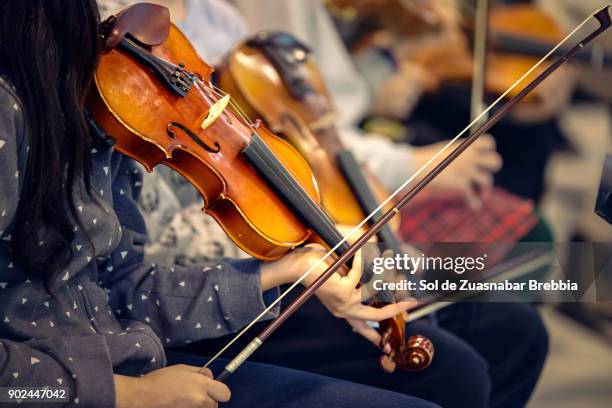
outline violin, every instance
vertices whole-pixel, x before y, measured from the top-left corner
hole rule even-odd
[[[346,254],[349,247],[330,216],[322,209],[318,186],[308,163],[291,145],[268,130],[259,122],[252,124],[233,109],[228,94],[221,94],[211,84],[212,67],[204,62],[178,28],[170,23],[167,8],[141,2],[102,23],[103,40],[107,48],[101,57],[94,78],[94,86],[89,96],[88,107],[94,120],[114,137],[117,150],[138,161],[149,171],[159,164],[168,166],[186,178],[204,198],[204,211],[214,217],[232,240],[246,252],[257,258],[265,260],[277,259],[299,245],[313,241],[333,249],[337,257]],[[407,342],[398,337],[395,359],[399,368],[418,369],[428,366],[433,354],[433,347],[427,339],[416,335]],[[389,344],[396,339],[386,338]]]
[[[365,24],[371,30],[366,37],[357,42],[355,51],[372,46],[389,50],[399,63],[405,59],[423,67],[433,80],[426,84],[429,92],[435,92],[441,84],[472,81],[474,54],[467,41],[460,41],[475,35],[473,14],[465,1],[458,1],[458,5],[465,9],[464,18],[458,12],[448,11],[436,0],[422,1],[429,7],[413,8],[405,6],[401,12],[396,10],[396,19],[384,18],[379,14],[388,14],[391,6],[370,0],[344,0],[331,2],[342,11],[345,17],[365,21],[375,19],[375,24]],[[488,49],[485,88],[488,95],[500,95],[561,40],[566,34],[555,19],[535,6],[524,4],[510,5],[492,5],[488,16],[487,41],[490,45]],[[599,52],[586,48],[576,53],[574,58],[576,62],[602,67],[612,63],[612,54]],[[411,13],[413,19],[421,22],[420,29],[410,32],[398,29],[396,22]],[[537,89],[523,100],[524,104],[537,104],[542,96]],[[549,64],[544,64],[525,79],[525,84],[545,70]],[[562,47],[551,55],[557,58],[568,50]],[[515,90],[506,96],[515,96]],[[438,17],[424,18],[432,14]],[[412,3],[397,0],[402,4]],[[447,4],[445,8],[453,8]]]
[[[326,5],[332,16],[345,21],[358,20],[364,20],[365,24],[361,25],[362,36],[366,36],[384,28],[388,28],[392,31],[401,35],[416,35],[439,30],[442,20],[432,1],[428,0],[326,0]]]
[[[314,172],[320,187],[323,206],[336,222],[354,225],[359,224],[368,214],[376,213],[371,222],[381,217],[376,211],[380,202],[387,198],[387,194],[374,177],[364,172],[351,152],[342,144],[335,124],[336,114],[323,78],[310,54],[310,50],[291,35],[283,32],[261,32],[234,47],[216,73],[216,78],[221,88],[232,96],[249,116],[262,118],[275,133],[281,134],[306,157]],[[405,341],[405,321],[402,314],[381,322],[379,329],[383,337],[383,343],[390,342],[393,350],[390,356],[383,356],[382,365],[388,371],[393,371],[396,364],[402,367],[410,366],[402,360],[403,351],[412,340]],[[392,229],[387,225],[377,234],[381,249],[401,253],[400,242]],[[385,209],[390,209],[393,204],[388,204]]]
[[[289,33],[279,32],[260,32],[234,48],[215,73],[220,88],[229,93],[249,117],[261,118],[274,133],[282,136],[294,146],[309,162],[319,186],[323,207],[338,224],[357,225],[369,214],[375,211],[379,203],[387,198],[388,194],[377,179],[360,166],[354,156],[342,143],[336,125],[337,114],[321,73],[311,57],[310,50]],[[391,227],[386,226],[378,236],[379,240],[396,253],[400,252],[400,244],[394,232],[399,226],[399,222]],[[393,204],[388,204],[385,209],[391,208]]]
[[[488,41],[491,45],[491,49],[486,58],[485,90],[487,94],[500,95],[507,89],[543,56],[553,45],[562,40],[565,34],[555,20],[539,9],[529,5],[514,5],[512,6],[498,6],[493,8],[488,16]],[[471,80],[473,71],[471,67],[466,71],[459,69],[454,72],[448,71],[440,79],[444,81]],[[524,80],[529,81],[545,70],[551,63],[545,63]],[[524,102],[537,102],[538,91],[525,98]],[[530,51],[539,43],[543,52],[534,56]],[[516,91],[509,93],[508,98],[515,95]],[[465,63],[455,67],[467,67]]]

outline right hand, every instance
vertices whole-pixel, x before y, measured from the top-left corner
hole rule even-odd
[[[390,304],[378,309],[361,303],[361,291],[358,287],[362,273],[360,251],[353,260],[353,266],[345,277],[339,273],[334,273],[315,293],[323,305],[336,317],[345,319],[353,328],[356,332],[378,346],[382,340],[380,334],[365,322],[370,321],[379,321],[387,319],[404,312],[414,305],[414,301]],[[276,284],[294,282],[301,278],[306,271],[313,270],[300,282],[307,287],[310,286],[318,276],[324,272],[333,260],[333,257],[328,257],[324,262],[318,262],[328,253],[322,246],[315,244],[309,244],[305,246],[295,249],[279,260],[264,263],[261,268],[262,290],[266,290]]]
[[[495,140],[489,135],[484,135],[476,141],[451,164],[434,179],[430,185],[433,191],[461,193],[470,208],[477,211],[481,205],[481,196],[487,193],[493,183],[493,174],[502,168],[502,159],[496,150]],[[442,142],[414,149],[414,168],[419,169],[448,143]],[[457,146],[456,142],[440,156],[443,158]],[[438,158],[427,169],[432,168],[442,160]]]
[[[181,364],[168,367],[157,370],[138,378],[115,375],[116,408],[213,408],[217,407],[219,402],[227,402],[232,394],[226,385],[213,379],[213,373],[206,368],[200,372],[200,368]]]
[[[367,305],[362,303],[362,293],[359,285],[363,271],[362,267],[361,250],[353,257],[353,264],[347,275],[343,276],[336,272],[314,293],[326,308],[337,318],[343,318],[352,326],[353,330],[377,346],[381,343],[381,335],[366,322],[371,321],[379,321],[391,318],[406,311],[415,305],[414,300],[388,304],[380,308]],[[327,253],[323,247],[314,244],[310,244],[303,248],[305,257],[312,266],[318,264],[317,269],[302,282],[309,287],[318,276],[326,270],[330,261],[319,264],[319,259]],[[388,352],[391,350],[382,350]]]

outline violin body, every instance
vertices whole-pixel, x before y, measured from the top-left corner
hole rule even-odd
[[[215,102],[216,95],[207,90],[193,86],[186,97],[179,96],[160,83],[156,75],[143,67],[139,61],[115,47],[102,55],[95,76],[95,85],[90,97],[89,108],[93,117],[116,139],[116,149],[137,160],[149,171],[159,164],[164,164],[174,169],[189,181],[204,198],[206,212],[215,218],[232,240],[246,252],[259,259],[270,260],[280,258],[291,249],[313,238],[312,230],[307,229],[246,159],[242,152],[249,143],[253,130],[236,116],[224,112],[204,130],[201,126]],[[172,26],[166,42],[151,47],[151,54],[176,64],[182,63],[188,71],[196,74],[203,80],[209,80],[212,68],[204,63],[184,36],[176,27]],[[315,179],[306,161],[293,147],[260,125],[256,132],[276,154],[312,199],[318,201],[319,195]]]
[[[275,66],[262,51],[246,42],[234,48],[224,63],[217,71],[217,76],[220,87],[234,98],[249,117],[261,118],[274,133],[281,135],[297,149],[308,160],[319,186],[323,206],[337,224],[358,225],[368,214],[359,201],[338,164],[337,157],[346,150],[341,141],[335,127],[336,114],[323,78],[314,61],[303,54],[304,59],[300,67],[294,67],[300,72],[301,78],[313,92],[303,97],[296,97],[287,86],[283,78]],[[365,178],[378,203],[386,199],[388,194],[377,179],[362,168]],[[399,228],[399,218],[392,222],[393,230]],[[389,203],[385,209],[391,208],[393,203]]]
[[[535,7],[528,5],[514,5],[512,6],[498,6],[492,9],[488,19],[491,50],[487,57],[485,81],[486,93],[493,95],[501,95],[508,89],[544,55],[545,51],[538,55],[532,55],[531,48],[538,45],[546,51],[563,38],[563,32],[554,19]],[[437,44],[420,50],[414,57],[414,61],[434,75],[437,83],[471,81],[473,72],[473,60],[469,48],[454,44]],[[530,81],[551,65],[547,61],[525,78],[524,83]],[[538,103],[538,90],[525,98],[521,103]],[[508,92],[507,99],[513,98],[521,90],[520,86]]]
[[[493,9],[489,19],[494,49],[488,60],[486,83],[488,92],[499,95],[507,89],[536,63],[539,58],[514,52],[509,52],[496,45],[498,43],[497,38],[501,36],[527,39],[544,43],[555,44],[563,38],[564,34],[560,27],[552,17],[532,6],[524,5],[500,6]],[[529,82],[551,65],[549,61],[534,71],[534,72],[524,80]],[[527,102],[537,102],[538,93],[536,90],[531,98],[524,99]],[[519,92],[520,88],[511,92],[508,97],[513,97]]]

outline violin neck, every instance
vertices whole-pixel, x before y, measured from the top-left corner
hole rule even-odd
[[[308,194],[265,143],[257,134],[253,133],[251,141],[242,152],[284,202],[296,215],[305,226],[311,227],[330,248],[335,248],[344,238],[337,228],[334,222]],[[344,242],[335,249],[335,253],[339,256],[343,255],[349,248],[349,244]]]
[[[378,209],[379,205],[364,175],[361,167],[350,150],[346,149],[337,153],[336,158],[339,167],[355,196],[365,214],[373,214],[369,224],[376,223],[381,217],[381,213]],[[390,249],[396,254],[401,252],[401,244],[387,223],[377,234],[378,239],[385,249]]]
[[[317,138],[320,144],[332,155],[336,162],[339,169],[365,215],[373,214],[367,225],[373,225],[381,216],[381,211],[376,211],[380,203],[376,197],[364,173],[363,168],[358,162],[352,152],[344,146],[342,142],[335,126],[331,126],[316,130]],[[401,249],[400,242],[390,227],[386,224],[377,235],[379,242],[384,249],[389,249],[396,253],[400,253]]]
[[[548,53],[553,46],[550,42],[535,40],[514,35],[499,33],[494,35],[494,43],[496,48],[500,50],[527,55],[540,58]],[[612,63],[612,55],[609,53],[598,53],[592,48],[583,48],[576,53],[573,58],[577,61],[586,64],[608,66]],[[568,51],[567,48],[561,47],[552,54],[553,57],[560,57]]]
[[[150,68],[167,87],[181,97],[185,97],[193,85],[194,81],[193,76],[186,71],[182,66],[178,66],[157,57],[128,38],[124,37],[119,43],[117,47],[133,57],[144,65]]]

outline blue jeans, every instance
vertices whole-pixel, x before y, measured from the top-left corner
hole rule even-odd
[[[232,393],[232,399],[227,403],[222,405],[226,407],[257,408],[273,407],[278,408],[322,408],[326,407],[345,408],[435,408],[437,405],[412,397],[397,393],[368,386],[287,368],[260,363],[246,362],[226,381]],[[167,351],[168,365],[181,364],[200,366],[206,363],[206,359],[176,352]],[[220,359],[210,366],[214,373],[220,373],[227,361]]]
[[[423,334],[435,344],[435,355],[431,366],[422,371],[412,372],[397,370],[393,375],[383,372],[378,361],[381,352],[364,338],[354,333],[344,320],[335,318],[314,298],[304,306],[261,346],[253,356],[252,360],[296,369],[375,387],[428,400],[447,408],[511,408],[525,406],[534,388],[543,366],[547,351],[547,334],[536,309],[529,304],[511,303],[467,303],[455,305],[439,312],[439,327],[420,320],[409,323],[406,335]],[[228,342],[228,337],[210,341],[195,343],[181,350],[198,355],[208,355],[217,351]],[[241,348],[232,346],[226,356],[235,356]]]

